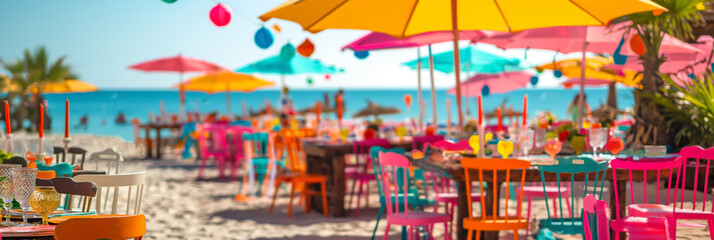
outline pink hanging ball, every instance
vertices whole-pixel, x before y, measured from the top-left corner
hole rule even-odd
[[[219,3],[211,9],[209,15],[210,19],[216,26],[221,27],[225,26],[230,22],[232,13],[231,9],[227,6],[221,3]]]

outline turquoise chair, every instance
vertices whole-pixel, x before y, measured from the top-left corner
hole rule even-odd
[[[564,197],[559,192],[556,206],[561,214],[556,218],[552,217],[550,212],[551,208],[549,205],[552,199],[548,199],[548,194],[545,195],[545,200],[548,219],[541,219],[538,226],[542,229],[546,228],[555,233],[566,234],[584,234],[582,215],[576,217],[576,213],[582,213],[574,209],[577,197],[577,202],[581,202],[585,195],[590,194],[598,196],[598,200],[602,198],[603,187],[605,182],[605,175],[610,163],[606,161],[598,162],[588,157],[571,156],[571,157],[558,158],[558,165],[538,166],[541,177],[541,182],[545,192],[546,185],[545,178],[545,173],[553,173],[557,174],[557,180],[556,185],[560,191],[561,185],[561,175],[570,175],[570,197],[569,195],[570,204],[565,203],[565,205],[570,207],[571,217],[564,216],[563,205],[563,201]],[[595,176],[594,180],[590,180],[586,177],[584,181],[585,189],[581,196],[575,192],[574,185],[574,178],[576,174],[584,174],[587,176]]]
[[[406,151],[404,148],[395,148],[387,149],[378,146],[370,147],[370,156],[372,160],[373,168],[376,176],[376,180],[380,196],[380,208],[378,212],[377,221],[373,230],[371,239],[374,239],[380,219],[386,208],[386,202],[385,197],[382,191],[382,169],[378,157],[380,152],[391,152],[405,155]],[[415,185],[411,184],[408,190],[409,194],[407,198],[408,204],[413,208],[423,210],[424,206],[433,205],[434,201],[421,198]],[[406,231],[403,227],[402,234],[402,239],[406,239]],[[401,179],[404,173],[399,171],[396,178]],[[408,182],[414,179],[409,176]],[[418,175],[417,171],[415,171],[415,175]]]
[[[242,135],[243,141],[251,141],[252,153],[253,153],[252,160],[255,173],[258,180],[258,190],[257,194],[261,194],[261,187],[266,174],[268,174],[268,167],[270,160],[268,156],[269,137],[270,137],[269,133],[261,132],[256,133],[245,133]],[[276,165],[281,168],[284,166],[283,162],[276,158]]]
[[[64,162],[49,166],[46,165],[44,161],[38,160],[34,162],[37,164],[37,169],[40,171],[54,171],[56,175],[56,177],[69,177],[69,178],[73,177],[73,170],[75,166],[68,163]]]

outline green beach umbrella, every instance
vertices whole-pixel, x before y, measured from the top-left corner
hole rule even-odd
[[[465,72],[493,74],[502,72],[519,71],[530,68],[522,63],[519,59],[509,56],[505,52],[495,49],[485,47],[481,45],[475,45],[462,48],[459,50],[461,71]],[[453,51],[446,52],[438,53],[433,55],[434,69],[444,73],[454,73],[454,62]],[[419,61],[428,62],[428,56],[421,58],[406,62],[401,64],[416,70]],[[421,65],[422,69],[429,69],[429,66]]]
[[[281,75],[281,84],[284,85],[284,75],[311,74],[333,74],[343,72],[343,70],[331,65],[327,65],[316,59],[306,58],[296,53],[293,57],[288,60],[284,57],[280,55],[277,55],[246,65],[235,70],[237,72],[246,73],[277,74]]]

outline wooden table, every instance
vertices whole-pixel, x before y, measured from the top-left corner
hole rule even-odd
[[[167,129],[180,130],[183,125],[179,123],[165,124],[161,124],[151,123],[149,124],[144,124],[140,125],[140,129],[144,129],[145,133],[146,145],[146,159],[160,159],[161,157],[162,142],[161,135],[161,129]],[[152,128],[156,133],[156,139],[153,141],[151,141],[151,137],[150,135]],[[152,142],[156,143],[156,155],[153,154]]]
[[[466,239],[467,232],[463,227],[463,219],[468,217],[468,200],[466,196],[466,185],[464,178],[465,171],[460,165],[454,164],[433,163],[424,161],[412,160],[413,164],[422,168],[428,171],[435,171],[450,176],[458,182],[458,198],[457,221],[455,225],[457,226],[457,239],[462,240]],[[627,206],[625,200],[627,195],[626,190],[626,185],[629,180],[629,175],[627,170],[617,170],[617,183],[618,195],[622,197],[619,200],[620,209],[617,209],[615,203],[615,194],[610,194],[609,208],[611,212],[610,216],[616,216],[616,211],[620,211],[620,216],[626,216],[625,210]],[[520,182],[521,173],[518,171],[511,171],[510,179],[506,179],[505,171],[497,172],[497,185],[499,186],[506,181],[515,182]],[[526,170],[525,178],[525,182],[541,182],[540,172],[536,167],[532,167]],[[483,196],[486,206],[491,206],[494,199],[493,189],[485,186]],[[610,167],[606,174],[610,190],[614,190],[614,182],[612,176],[612,170]],[[557,179],[557,174],[553,173],[544,173],[545,182],[555,182]],[[498,232],[484,232],[482,239],[498,239]],[[493,181],[493,175],[489,170],[483,173],[483,181],[488,182]],[[470,171],[469,176],[472,181],[478,181],[479,177],[478,171]],[[632,171],[633,179],[643,179],[643,171]],[[657,177],[657,171],[648,171],[647,178],[651,181]],[[585,174],[575,174],[574,181],[585,181]],[[572,175],[568,174],[560,174],[561,181],[570,181]],[[669,176],[669,171],[662,171],[661,177],[666,180]],[[590,182],[595,179],[595,174],[593,172],[588,178]],[[488,207],[485,212],[492,215],[492,208]],[[620,236],[622,240],[626,238],[624,231]],[[614,237],[614,231],[611,230],[611,236]],[[495,191],[498,195],[500,187]],[[694,170],[692,166],[691,173]]]
[[[327,140],[309,139],[303,140],[303,147],[306,157],[307,172],[311,173],[327,175],[326,189],[328,202],[329,212],[335,217],[346,217],[346,212],[344,202],[346,192],[345,165],[345,155],[353,153],[353,147],[352,142],[331,142]],[[412,143],[410,139],[406,139],[402,142],[396,141],[391,142],[391,148],[398,147],[411,149]],[[323,212],[322,201],[318,196],[314,196],[311,203],[313,209]],[[315,191],[320,191],[316,187]]]

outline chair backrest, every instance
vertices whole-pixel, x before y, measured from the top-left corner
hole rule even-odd
[[[249,144],[250,149],[243,149],[247,151],[249,150],[253,158],[263,157],[267,157],[268,153],[269,143],[272,141],[269,141],[269,133],[265,132],[257,132],[249,134],[242,134],[242,138],[244,142]]]
[[[2,163],[5,164],[19,164],[23,166],[21,167],[27,167],[27,161],[25,158],[17,156],[15,156],[9,159],[5,159]]]
[[[609,217],[610,219],[609,211],[607,206],[607,202],[602,200],[598,200],[594,195],[588,194],[583,199],[583,218],[584,236],[585,240],[591,240],[595,239],[600,240],[609,240]],[[591,228],[592,224],[593,225],[597,226],[596,236],[593,232]],[[595,224],[590,223],[590,218],[591,220],[593,216],[595,219]]]
[[[377,146],[384,148],[390,148],[391,146],[388,140],[384,139],[368,139],[370,140],[355,141],[353,144],[353,152],[355,157],[356,163],[351,166],[359,167],[360,171],[367,174],[369,168],[371,167],[370,148]]]
[[[137,215],[127,216],[78,217],[69,219],[60,223],[55,229],[54,238],[58,240],[93,239],[123,239],[132,238],[139,239],[146,234],[146,217],[142,214]]]
[[[39,179],[51,179],[56,177],[56,173],[53,171],[44,171],[38,170],[37,173],[36,178]]]
[[[104,161],[108,162],[108,166],[107,173],[111,173],[112,163],[115,163],[116,167],[114,173],[118,175],[120,162],[124,160],[121,154],[113,148],[108,148],[100,152],[94,152],[89,156],[89,160],[97,163],[97,170],[99,167],[99,162]]]
[[[541,178],[541,184],[543,187],[543,192],[546,192],[547,185],[545,179],[545,173],[555,173],[556,177],[556,186],[558,194],[558,201],[553,201],[557,206],[560,213],[562,213],[557,216],[561,218],[556,221],[562,223],[569,220],[571,224],[557,225],[563,228],[550,228],[555,232],[573,234],[582,232],[581,228],[576,226],[575,222],[580,222],[581,220],[574,208],[576,199],[584,198],[588,193],[590,185],[593,189],[590,193],[601,199],[605,181],[606,173],[609,166],[608,162],[598,162],[590,158],[584,157],[568,157],[566,158],[558,158],[558,164],[554,165],[550,165],[538,166]],[[575,187],[574,179],[576,174],[584,174],[585,176],[595,176],[594,180],[590,181],[589,177],[585,178],[584,183],[585,188],[582,195],[578,196],[579,194],[575,192]],[[569,217],[564,216],[563,206],[564,198],[562,188],[569,188],[570,196],[565,196],[566,208],[572,215]],[[553,222],[553,218],[550,211],[549,200],[549,196],[545,194],[546,209],[549,222]],[[564,185],[561,181],[561,175],[569,175],[570,179],[570,184]],[[568,199],[572,202],[567,203]],[[567,209],[569,205],[570,209]]]
[[[102,191],[109,191],[109,188],[114,188],[114,191],[112,205],[111,214],[117,214],[118,205],[119,187],[128,187],[128,195],[126,199],[126,214],[138,214],[140,210],[145,182],[145,172],[138,172],[136,173],[132,173],[112,175],[81,175],[74,177],[74,181],[85,182],[93,182],[97,187],[96,213],[101,214],[105,205],[101,205],[109,199],[102,199]],[[134,206],[133,211],[131,211],[132,193],[132,189],[134,189]]]
[[[620,197],[627,197],[625,196],[619,196],[618,189],[618,183],[617,170],[620,169],[627,170],[629,175],[630,191],[630,204],[635,204],[635,189],[633,183],[634,181],[651,182],[647,176],[648,171],[652,172],[656,171],[656,195],[655,204],[661,204],[660,199],[662,195],[660,195],[661,182],[662,174],[666,174],[663,176],[668,176],[667,183],[667,197],[664,204],[667,205],[674,202],[672,197],[676,194],[677,186],[679,183],[679,174],[684,158],[680,157],[672,159],[666,159],[659,161],[642,160],[638,161],[632,161],[617,159],[610,161],[610,165],[612,169],[614,185],[614,191],[616,208],[620,209],[619,201]],[[643,184],[642,192],[638,192],[638,196],[643,196],[643,203],[648,203],[647,196],[647,184]],[[634,179],[633,172],[637,173],[642,170],[643,179]],[[621,219],[620,212],[616,210],[616,214],[615,218],[619,220]],[[677,181],[673,184],[673,180]]]
[[[66,194],[69,196],[63,206],[72,206],[73,198],[75,196],[80,196],[81,211],[84,212],[89,212],[91,203],[90,199],[96,196],[97,191],[97,187],[94,183],[90,182],[77,182],[70,178],[62,178],[42,179],[36,179],[36,186],[53,186],[58,193],[62,194]]]
[[[714,147],[704,149],[699,146],[688,146],[681,149],[680,154],[680,158],[682,162],[681,177],[677,177],[677,180],[683,179],[682,184],[676,186],[681,186],[679,203],[675,205],[675,209],[684,209],[685,188],[692,187],[693,191],[692,191],[692,210],[697,210],[699,199],[697,195],[699,191],[703,191],[703,196],[701,199],[701,211],[705,211],[707,203],[707,193],[711,191],[710,185],[714,185],[714,183],[709,183],[710,177],[710,168],[712,161],[714,158]],[[688,167],[695,167],[694,172],[690,172],[693,182],[687,178]],[[677,190],[675,190],[674,201],[677,203]],[[714,193],[712,199],[712,204],[714,204]],[[714,208],[710,211],[714,214]],[[703,174],[699,171],[704,171],[704,174]]]
[[[83,164],[84,166],[87,150],[84,149],[79,147],[69,147],[68,151],[67,149],[67,154],[70,154],[72,158],[70,164],[73,165],[79,165],[79,170],[84,169]],[[76,161],[79,160],[79,162]]]
[[[370,156],[372,160],[372,166],[374,170],[376,176],[376,180],[380,196],[380,200],[381,202],[385,201],[384,197],[384,193],[382,190],[382,168],[379,159],[379,154],[383,152],[389,152],[393,153],[402,154],[402,155],[406,153],[406,149],[402,148],[397,148],[387,149],[379,146],[375,146],[370,148]]]
[[[283,129],[276,137],[276,146],[279,141],[281,146],[277,146],[278,159],[282,157],[282,153],[286,152],[286,161],[285,166],[288,171],[295,172],[305,172],[306,170],[305,155],[303,151],[302,142],[304,138],[315,136],[315,132],[309,129]]]
[[[243,135],[246,134],[252,133],[253,131],[251,128],[240,125],[234,125],[228,127],[226,131],[227,137],[227,142],[229,146],[229,152],[238,155],[242,156],[244,152]]]
[[[455,151],[468,150],[472,150],[472,149],[468,143],[468,140],[463,140],[456,142],[447,141],[443,140],[445,141],[438,141],[433,143],[432,145],[445,151]]]
[[[221,123],[205,123],[200,126],[201,131],[200,131],[198,139],[199,145],[201,149],[201,153],[208,153],[206,154],[215,153],[227,153],[228,148],[227,133],[228,125]]]
[[[65,162],[66,158],[66,155],[65,150],[63,147],[55,146],[54,145],[53,150],[55,157],[55,163]]]
[[[425,144],[430,143],[434,143],[439,141],[443,141],[445,137],[444,135],[425,135],[423,136],[417,136],[413,137],[412,145],[412,149],[423,149]]]
[[[403,155],[397,153],[387,152],[380,152],[379,157],[380,164],[382,175],[382,190],[385,200],[387,208],[387,218],[394,217],[407,217],[408,206],[409,190],[408,169],[411,165],[410,161]]]
[[[471,196],[472,188],[471,179],[469,171],[478,171],[479,179],[479,187],[481,196],[484,196],[484,186],[490,186],[493,192],[493,195],[497,200],[500,187],[497,183],[499,172],[505,171],[505,179],[512,179],[512,174],[521,174],[520,183],[516,189],[519,193],[517,202],[516,211],[517,215],[515,219],[522,219],[521,214],[522,204],[523,188],[525,180],[526,169],[530,167],[530,162],[524,160],[514,159],[505,159],[475,158],[465,157],[461,159],[461,164],[465,172],[465,180],[467,196]],[[481,219],[486,221],[488,217],[494,220],[500,217],[497,216],[499,201],[494,200],[492,206],[492,216],[487,216],[483,210]],[[469,219],[473,220],[472,198],[467,198],[469,201],[468,207]],[[507,200],[504,207],[505,211],[500,211],[505,214],[505,220],[512,218],[508,212],[508,203],[511,202]],[[486,182],[482,179],[485,173],[491,175],[492,182]],[[505,189],[511,189],[512,181],[504,181],[508,185]],[[487,209],[485,201],[481,201],[481,209]],[[505,191],[505,199],[509,199],[510,191]]]
[[[73,172],[74,166],[69,164],[69,163],[64,162],[55,164],[50,166],[44,165],[46,164],[42,161],[36,161],[37,167],[39,171],[52,171],[59,177],[70,177],[70,179],[73,175]]]

